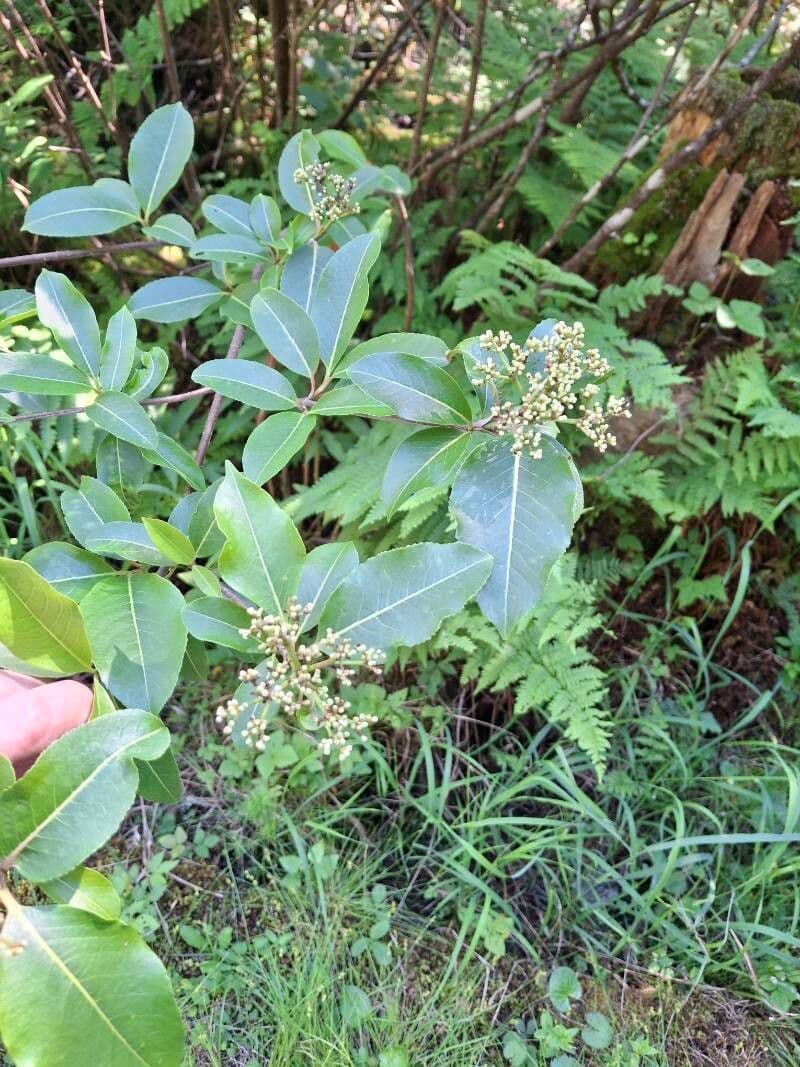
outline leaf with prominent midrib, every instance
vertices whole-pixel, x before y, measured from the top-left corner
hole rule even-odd
[[[36,282],[35,289],[37,311],[40,321],[51,330],[59,346],[78,368],[92,378],[98,373],[101,359],[100,333],[96,317],[87,300],[65,275],[43,269]]]
[[[216,359],[205,362],[193,372],[192,379],[199,384],[210,387],[222,395],[262,410],[276,411],[289,409],[295,406],[296,395],[289,381],[280,372],[263,364],[242,360]]]
[[[214,510],[218,526],[225,536],[226,542],[219,559],[219,573],[232,588],[269,613],[282,613],[287,597],[294,593],[300,565],[305,557],[305,547],[292,521],[270,495],[243,476],[231,464],[227,464],[225,477],[214,499]]]
[[[287,411],[273,414],[254,429],[244,446],[242,464],[245,475],[255,483],[261,485],[280,472],[304,444],[317,421],[314,415],[297,412]]]
[[[104,390],[118,391],[123,389],[132,371],[136,352],[137,330],[136,322],[127,307],[123,307],[109,319],[102,351],[99,376],[101,385]]]
[[[274,288],[266,288],[257,294],[251,302],[250,311],[254,328],[268,350],[280,364],[308,378],[312,377],[319,363],[320,355],[320,346],[316,328],[305,310],[290,297]]]
[[[380,240],[376,234],[370,233],[355,238],[337,251],[322,270],[316,290],[312,298],[309,313],[319,336],[322,360],[328,366],[334,366],[345,350],[363,316],[369,293],[368,274],[380,251]]]
[[[358,554],[353,542],[331,542],[317,546],[308,554],[301,570],[297,590],[297,598],[300,604],[309,609],[302,626],[303,631],[310,630],[318,621],[325,606],[335,591],[344,580],[359,564]]]
[[[40,574],[55,590],[78,603],[97,582],[113,574],[113,568],[97,555],[65,542],[54,541],[35,547],[25,555],[24,561]]]
[[[131,141],[128,159],[128,177],[137,199],[142,208],[145,221],[179,179],[191,153],[194,139],[194,129],[191,117],[181,103],[175,103],[158,108],[145,119]]]
[[[83,910],[60,905],[34,908],[11,905],[1,932],[5,942],[25,946],[20,954],[3,953],[0,957],[0,1031],[10,1057],[16,1064],[43,1067],[79,1067],[91,1063],[103,1067],[179,1067],[183,1060],[183,1029],[166,970],[134,929],[118,921],[108,922]]]
[[[224,194],[214,194],[204,199],[201,208],[204,217],[218,229],[225,233],[253,238],[253,232],[249,218],[250,208],[246,202],[238,198]]]
[[[26,213],[22,229],[28,232],[51,237],[71,237],[99,235],[109,233],[138,221],[139,208],[131,187],[118,179],[100,179],[90,186],[79,186],[56,190],[46,194],[32,202]]]
[[[314,201],[307,182],[295,182],[295,171],[308,167],[319,159],[319,142],[309,130],[301,130],[288,141],[281,154],[278,165],[278,181],[281,194],[292,209],[307,215],[313,207]]]
[[[70,531],[77,540],[85,545],[88,539],[99,534],[101,528],[105,523],[130,521],[130,514],[125,504],[111,488],[95,478],[83,475],[78,489],[67,489],[61,494],[60,503],[64,518]]]
[[[99,426],[107,432],[140,448],[152,449],[157,446],[158,434],[153,422],[138,402],[124,393],[109,391],[100,394],[95,401],[87,410],[87,415]]]
[[[355,642],[384,649],[397,645],[413,646],[429,638],[445,618],[457,612],[484,584],[491,570],[492,559],[484,552],[463,544],[441,544],[422,543],[381,553],[362,563],[342,582],[325,607],[320,620],[320,632],[330,628]]]
[[[70,599],[58,592],[27,563],[0,557],[0,642],[18,659],[37,668],[69,675],[85,670],[91,665],[91,654],[84,626],[77,605]]]
[[[172,323],[195,317],[223,297],[223,291],[211,282],[201,278],[176,276],[156,280],[148,283],[133,293],[127,305],[136,320],[142,318],[159,323]]]
[[[569,453],[552,438],[542,435],[543,456],[538,460],[524,454],[514,455],[507,441],[493,441],[473,454],[461,469],[451,493],[451,510],[456,520],[459,540],[487,551],[494,559],[493,573],[477,597],[482,612],[505,634],[532,609],[542,592],[552,566],[568,547],[573,526],[582,509],[583,499],[580,480]]]
[[[448,484],[458,469],[471,448],[477,447],[476,435],[457,430],[432,428],[419,431],[404,440],[394,452],[389,462],[384,478],[382,492],[384,505],[393,511],[420,490]]]
[[[243,652],[256,653],[259,649],[254,639],[242,636],[240,631],[249,627],[251,620],[244,608],[230,600],[215,596],[203,596],[188,602],[184,610],[184,618],[190,634],[200,640],[220,645]]]
[[[86,375],[72,365],[50,357],[31,353],[0,354],[0,392],[20,391],[42,396],[57,396],[70,395],[90,391],[91,387]]]
[[[58,878],[83,862],[115,832],[133,800],[139,780],[134,758],[156,759],[169,745],[169,733],[158,719],[142,710],[126,710],[103,716],[70,731],[44,751],[30,770],[0,797],[0,854],[20,870],[22,876],[34,881],[47,881]]]
[[[410,421],[443,424],[468,424],[471,419],[469,401],[454,378],[445,370],[417,356],[388,353],[378,353],[363,358],[351,367],[349,374],[352,381],[371,397],[389,406],[395,414]]]
[[[177,682],[186,645],[187,632],[183,618],[184,601],[179,591],[166,579],[155,574],[129,573],[99,582],[81,602],[80,609],[85,621],[94,661],[104,685],[124,704],[158,712],[170,697]]]

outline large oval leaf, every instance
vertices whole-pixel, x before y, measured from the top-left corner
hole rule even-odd
[[[70,395],[90,391],[91,387],[87,375],[72,365],[50,357],[31,353],[0,354],[0,392],[17,391],[28,392],[42,396],[57,396]]]
[[[98,534],[105,523],[130,521],[130,512],[118,495],[107,485],[95,478],[83,475],[78,489],[67,489],[61,495],[60,504],[67,526],[77,541],[85,546],[88,539]]]
[[[136,319],[142,318],[159,323],[172,323],[195,317],[223,297],[223,292],[219,287],[204,279],[191,277],[172,277],[156,280],[148,283],[134,293],[129,300],[128,308]]]
[[[0,856],[18,868],[23,877],[39,882],[57,878],[79,865],[115,832],[134,798],[139,778],[134,759],[155,759],[169,745],[169,734],[159,719],[138,709],[107,714],[69,732],[48,748],[26,774],[0,796]]]
[[[397,645],[413,646],[429,638],[446,617],[455,613],[484,585],[492,567],[491,558],[484,552],[463,544],[441,544],[422,543],[379,554],[359,565],[342,583],[331,597],[320,618],[320,631],[330,628],[355,642],[384,649]]]
[[[170,582],[155,574],[132,573],[107,579],[97,584],[81,601],[80,610],[85,621],[94,660],[104,685],[125,705],[143,707],[152,712],[158,712],[170,697],[177,682],[186,645],[187,632],[183,617],[184,598]]]
[[[308,378],[312,377],[320,361],[320,344],[315,326],[304,309],[287,295],[274,288],[265,288],[254,297],[250,306],[251,317],[256,332],[267,348],[282,365]]]
[[[100,335],[96,316],[86,299],[66,276],[60,273],[43,270],[37,279],[35,289],[37,311],[40,321],[51,330],[59,346],[72,361],[87,375],[94,377],[99,370],[101,355]]]
[[[364,357],[351,367],[349,374],[352,381],[373,398],[388,405],[398,416],[411,421],[444,424],[470,423],[471,415],[469,401],[454,378],[445,370],[417,356],[391,353],[379,353]]]
[[[91,664],[91,654],[80,612],[75,602],[58,592],[27,563],[0,557],[0,642],[19,660],[46,671],[69,675],[88,669]]]
[[[334,253],[331,249],[321,246],[316,241],[311,241],[294,252],[285,263],[280,282],[280,290],[308,312],[323,269]]]
[[[262,364],[244,360],[216,359],[204,363],[193,372],[192,377],[195,382],[212,388],[222,395],[262,410],[277,411],[294,407],[296,395],[289,381],[279,372]]]
[[[109,922],[80,909],[65,906],[25,907],[12,903],[1,932],[6,943],[25,945],[21,954],[4,953],[0,959],[0,1033],[14,1063],[55,1067],[90,1064],[106,1067],[179,1067],[183,1060],[183,1029],[165,969],[134,929],[118,921]]]
[[[158,434],[153,422],[142,407],[131,397],[121,392],[108,391],[100,394],[87,410],[87,415],[102,429],[111,434],[140,448],[152,449],[157,446]]]
[[[128,184],[117,179],[100,179],[92,185],[73,187],[50,192],[34,201],[26,212],[22,230],[43,236],[68,237],[99,235],[109,233],[137,221],[139,213],[138,204],[131,188]]]
[[[97,582],[113,574],[113,568],[97,555],[65,542],[51,542],[34,548],[26,554],[23,560],[36,570],[55,590],[78,603]]]
[[[151,213],[162,201],[171,188],[177,183],[190,156],[194,139],[194,130],[191,117],[181,103],[174,103],[157,109],[146,118],[131,141],[128,159],[128,174],[129,180],[147,222]]]
[[[308,554],[301,569],[297,590],[297,600],[308,610],[301,629],[305,631],[312,629],[317,623],[325,606],[335,591],[348,575],[352,573],[359,564],[358,554],[353,542],[333,542],[319,545]]]
[[[353,239],[333,255],[322,271],[308,311],[319,335],[323,363],[332,367],[343,354],[362,318],[369,294],[368,274],[380,251],[380,240],[376,234],[368,233]]]
[[[242,464],[245,475],[254,483],[261,485],[280,472],[304,444],[316,423],[316,418],[312,415],[299,412],[286,411],[274,414],[255,428],[245,444],[242,456]]]
[[[462,468],[455,482],[451,496],[451,509],[456,521],[459,540],[487,551],[495,559],[491,576],[476,599],[485,615],[505,634],[534,607],[542,592],[552,566],[568,547],[573,526],[584,505],[580,480],[569,454],[553,438],[542,436],[542,459],[536,460],[525,454],[514,455],[508,441],[495,441],[474,453]]]
[[[286,201],[294,210],[307,215],[313,209],[314,200],[307,183],[295,181],[295,173],[300,169],[304,169],[318,160],[320,147],[318,141],[310,131],[302,130],[291,138],[284,148],[279,159],[278,170],[278,182],[281,193]]]
[[[217,524],[227,539],[219,559],[219,571],[223,579],[234,589],[268,612],[282,614],[287,599],[296,589],[299,568],[305,556],[304,545],[297,530],[289,517],[271,497],[228,464],[225,477],[215,497],[214,508]]]
[[[218,229],[225,233],[253,238],[253,232],[250,222],[250,206],[244,201],[236,197],[224,194],[214,194],[205,198],[201,207],[204,217]]]
[[[477,446],[476,435],[457,430],[432,428],[419,431],[402,441],[391,457],[384,478],[382,490],[383,504],[393,511],[420,490],[449,484],[471,449]]]

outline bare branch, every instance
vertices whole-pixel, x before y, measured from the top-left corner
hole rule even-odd
[[[149,250],[162,247],[163,242],[155,240],[141,240],[100,246],[86,249],[57,250],[0,258],[0,269],[31,265],[91,258],[101,258],[130,251]]]

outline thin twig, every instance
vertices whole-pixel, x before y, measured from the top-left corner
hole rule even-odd
[[[198,465],[202,465],[206,457],[222,405],[222,394],[215,393],[212,399],[195,456]],[[246,336],[246,328],[239,323],[234,330],[225,358],[231,360],[237,359],[240,352]],[[251,281],[258,281],[265,270],[265,264],[258,264],[251,274]]]
[[[437,8],[434,24],[429,43],[423,72],[419,87],[416,119],[413,132],[408,167],[412,172],[419,157],[422,133],[430,91],[430,87],[447,7],[446,0],[435,0]]]
[[[155,240],[143,240],[104,245],[99,247],[84,249],[57,250],[0,258],[0,269],[29,265],[59,262],[90,258],[100,258],[125,252],[154,249],[162,246],[163,242]]]
[[[404,320],[404,330],[409,331],[413,322],[415,303],[415,276],[413,242],[411,228],[407,208],[402,196],[396,195],[394,199],[400,219],[404,246],[404,266],[406,282],[406,302]]]
[[[92,405],[84,405],[33,413],[23,413],[7,419],[0,417],[0,426],[6,426],[18,423],[38,421],[50,418],[85,413]],[[213,392],[212,387],[200,387],[181,393],[147,398],[139,402],[143,406],[169,406],[178,404],[186,400],[202,397]],[[2,361],[0,356],[0,366]]]
[[[598,229],[592,237],[563,264],[565,270],[577,272],[585,267],[608,238],[620,231],[630,220],[634,213],[664,185],[668,177],[693,160],[724,131],[740,120],[753,104],[775,81],[800,53],[800,34],[797,34],[790,46],[778,60],[757,79],[747,93],[743,94],[724,114],[709,125],[703,134],[679,149],[670,156],[634,191],[625,204],[611,215]]]

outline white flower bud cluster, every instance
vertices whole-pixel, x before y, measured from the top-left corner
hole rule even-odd
[[[346,215],[357,214],[360,210],[360,206],[352,201],[352,195],[355,188],[355,178],[347,178],[335,173],[330,174],[330,163],[317,163],[295,169],[293,177],[296,184],[307,184],[312,192],[313,205],[310,211],[311,218],[319,224],[329,224]]]
[[[581,322],[570,326],[560,321],[546,338],[530,338],[521,346],[513,342],[509,333],[487,331],[479,338],[482,349],[503,356],[502,363],[488,354],[484,361],[476,363],[477,376],[472,379],[475,386],[495,386],[501,382],[512,382],[518,385],[521,394],[518,402],[499,402],[490,409],[492,429],[501,435],[512,437],[512,451],[517,454],[525,452],[536,460],[542,457],[540,426],[544,423],[572,423],[586,435],[601,453],[617,443],[608,423],[610,418],[631,416],[627,401],[621,397],[609,396],[604,406],[594,400],[599,390],[596,380],[605,378],[611,370],[607,360],[595,349],[584,349],[585,330]],[[542,371],[528,371],[530,356],[544,356]]]
[[[367,673],[377,678],[382,676],[383,652],[339,637],[330,628],[324,636],[311,643],[300,642],[304,624],[313,605],[302,605],[291,598],[283,615],[265,615],[261,609],[249,609],[250,625],[239,632],[243,637],[255,639],[266,660],[259,668],[245,668],[239,674],[240,682],[251,684],[253,697],[262,705],[241,731],[245,745],[261,752],[266,747],[270,723],[266,712],[273,706],[281,713],[321,732],[319,747],[326,756],[336,751],[342,760],[351,753],[355,739],[365,741],[370,727],[378,718],[370,715],[349,715],[351,703],[331,693],[330,682],[349,688],[359,674]],[[217,709],[216,719],[223,727],[223,733],[231,735],[244,707],[234,696]]]

